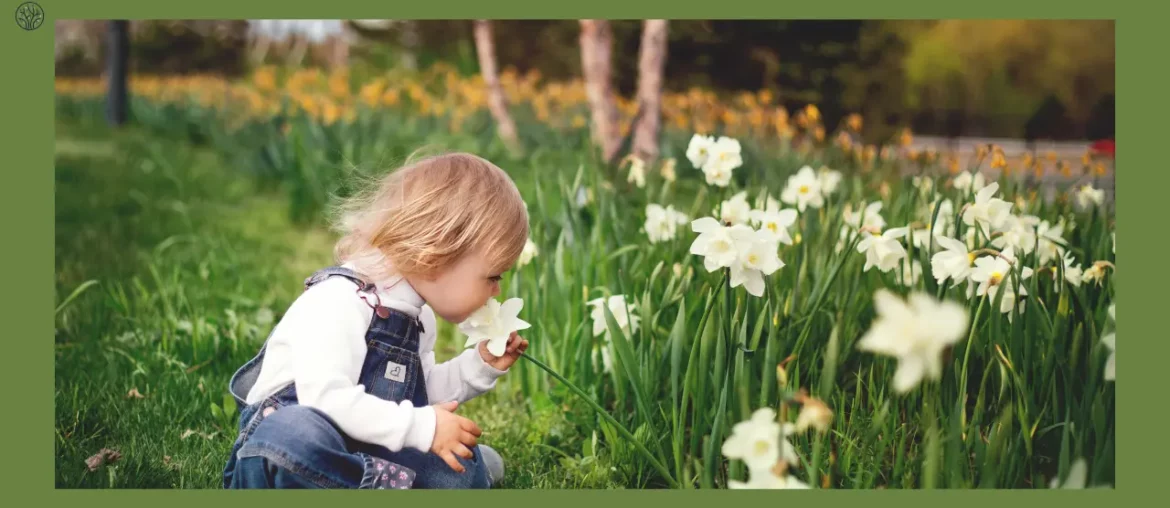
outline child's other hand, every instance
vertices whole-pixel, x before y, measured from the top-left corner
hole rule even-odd
[[[502,356],[498,357],[493,356],[487,349],[487,341],[483,341],[478,344],[478,349],[481,356],[486,363],[496,369],[502,371],[507,371],[518,359],[523,352],[527,349],[529,342],[521,337],[517,332],[513,332],[509,338],[507,343],[505,352]]]
[[[431,452],[439,456],[456,472],[462,473],[466,470],[456,458],[458,456],[470,460],[474,458],[471,448],[477,445],[477,439],[481,434],[479,427],[471,420],[453,413],[458,406],[457,400],[434,405],[436,417],[436,429],[431,448]]]

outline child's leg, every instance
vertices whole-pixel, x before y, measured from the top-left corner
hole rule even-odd
[[[465,469],[463,473],[456,472],[440,457],[433,453],[424,453],[414,449],[404,449],[397,452],[391,452],[379,447],[373,449],[370,454],[385,458],[392,462],[414,470],[416,474],[413,488],[420,489],[486,489],[491,487],[487,466],[484,462],[480,446],[471,447],[474,458],[470,460],[457,456],[456,458]]]
[[[355,488],[366,489],[409,488],[413,472],[382,458],[349,451],[346,440],[334,424],[320,412],[304,406],[294,405],[276,410],[261,422],[239,450],[237,462],[231,483],[231,488]]]

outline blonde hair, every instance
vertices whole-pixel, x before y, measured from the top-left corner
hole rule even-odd
[[[333,221],[334,228],[342,234],[333,251],[338,263],[352,262],[359,271],[380,284],[396,276],[435,276],[469,254],[484,254],[495,273],[503,272],[513,265],[519,257],[528,238],[529,228],[526,205],[514,183],[506,172],[485,159],[466,153],[449,153],[422,158],[387,174],[337,207]]]

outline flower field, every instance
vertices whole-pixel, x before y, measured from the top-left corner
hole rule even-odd
[[[354,181],[393,168],[420,147],[470,151],[492,160],[512,174],[528,204],[533,236],[517,267],[505,277],[502,299],[484,313],[503,310],[532,345],[500,387],[524,401],[507,423],[522,428],[534,412],[567,413],[573,437],[557,440],[534,438],[513,443],[569,457],[604,456],[627,473],[621,486],[659,488],[1035,488],[1112,486],[1114,480],[1116,256],[1112,203],[1101,189],[1105,163],[1088,153],[1075,161],[985,147],[969,157],[908,149],[911,132],[881,143],[861,142],[859,115],[827,127],[813,105],[789,113],[765,92],[723,98],[698,90],[665,94],[661,160],[643,161],[631,156],[608,168],[592,153],[584,88],[580,83],[542,83],[538,75],[501,77],[527,152],[515,157],[496,138],[481,82],[440,66],[425,74],[364,76],[343,72],[261,70],[249,79],[232,83],[215,77],[133,79],[131,118],[153,134],[208,147],[228,171],[285,200],[282,213],[328,247],[319,227],[333,195],[350,193]],[[223,387],[234,364],[257,348],[264,333],[238,334],[240,324],[196,315],[187,330],[158,330],[163,337],[200,333],[212,342],[183,354],[218,365],[213,382]],[[101,121],[101,82],[57,80],[59,121],[83,124]],[[443,333],[455,348],[501,333],[451,325]],[[135,306],[107,306],[123,316],[95,322],[120,335]],[[230,409],[220,403],[204,416],[209,425],[232,429]],[[1050,172],[1073,181],[1047,200],[1040,186]],[[215,468],[231,442],[211,440],[205,460]],[[621,99],[623,136],[638,105]],[[261,331],[288,302],[286,295],[272,301]],[[175,269],[197,272],[207,261],[192,256]],[[144,155],[153,167],[170,165],[163,153]],[[205,287],[210,302],[235,289]]]

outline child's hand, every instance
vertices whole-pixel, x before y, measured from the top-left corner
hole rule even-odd
[[[478,344],[478,349],[481,356],[487,364],[498,370],[505,371],[509,369],[518,359],[528,346],[528,341],[519,336],[518,332],[513,332],[509,338],[507,343],[505,352],[502,356],[498,357],[493,356],[487,349],[487,341],[483,341]]]
[[[439,456],[456,472],[463,473],[465,469],[455,456],[459,456],[472,461],[474,456],[470,449],[477,445],[477,439],[481,434],[479,427],[471,420],[453,413],[458,405],[457,400],[434,405],[436,417],[436,429],[431,448],[431,452]]]

